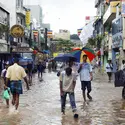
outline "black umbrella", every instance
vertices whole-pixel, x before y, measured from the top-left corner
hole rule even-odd
[[[71,54],[63,54],[65,55],[61,55],[54,58],[55,61],[65,62],[72,61],[77,61],[77,58]]]

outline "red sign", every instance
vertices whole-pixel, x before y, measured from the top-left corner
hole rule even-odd
[[[86,20],[90,20],[90,16],[86,16]]]

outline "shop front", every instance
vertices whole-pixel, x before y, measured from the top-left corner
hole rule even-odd
[[[118,33],[112,36],[112,57],[113,67],[113,71],[115,72],[119,69],[120,69],[121,62],[120,64],[121,61],[120,58],[121,54],[120,56],[120,50],[122,47],[123,40],[122,37],[122,33]]]
[[[5,62],[7,62],[9,60],[10,56],[10,51],[9,38],[8,40],[9,36],[8,38],[9,30],[9,13],[6,9],[1,6],[0,7],[0,72],[4,67]]]

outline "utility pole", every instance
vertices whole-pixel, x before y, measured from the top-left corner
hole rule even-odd
[[[49,49],[48,48],[47,45],[47,33],[48,29],[46,27],[45,30],[45,36],[44,34],[45,42],[45,50]]]
[[[29,47],[33,46],[32,45],[32,23],[30,23],[30,34],[29,43]]]

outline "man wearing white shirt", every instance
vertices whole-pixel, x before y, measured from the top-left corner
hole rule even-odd
[[[92,97],[90,95],[91,90],[92,90],[91,86],[92,74],[92,69],[91,65],[87,62],[87,55],[83,55],[83,62],[84,63],[80,64],[80,69],[79,67],[78,73],[80,73],[81,86],[83,94],[84,101],[86,102],[86,93],[85,92],[87,88],[87,96],[91,101],[92,99]]]
[[[108,63],[106,65],[106,71],[108,75],[109,79],[109,82],[111,82],[112,73],[113,69],[113,66],[111,60],[108,60]]]

